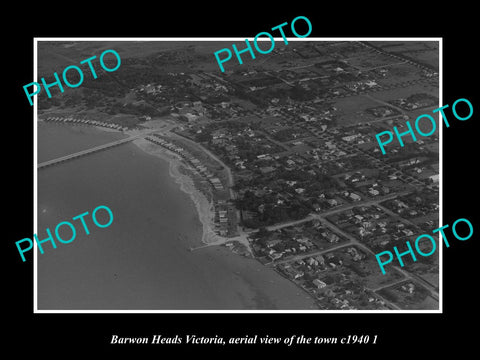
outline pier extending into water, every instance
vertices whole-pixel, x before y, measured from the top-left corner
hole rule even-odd
[[[132,136],[102,145],[98,146],[75,153],[58,158],[43,162],[37,165],[37,169],[39,170],[43,168],[57,164],[74,159],[93,153],[108,149],[117,146],[134,140],[148,135],[158,130],[152,130],[152,131]]]

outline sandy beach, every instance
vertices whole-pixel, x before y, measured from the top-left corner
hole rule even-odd
[[[182,191],[189,195],[195,206],[198,214],[199,219],[203,227],[203,233],[201,242],[206,245],[218,245],[223,244],[229,241],[237,241],[243,244],[251,252],[250,245],[245,233],[233,238],[226,238],[219,235],[215,232],[214,216],[215,216],[213,204],[209,200],[202,192],[197,189],[192,179],[187,175],[180,171],[181,168],[192,170],[182,159],[178,154],[174,153],[143,138],[132,141],[138,148],[147,153],[161,158],[169,163],[169,174],[179,186]],[[89,128],[94,128],[103,132],[123,134],[125,136],[135,136],[146,132],[142,129],[132,129],[124,131],[91,124],[79,124],[74,125]],[[175,125],[166,120],[162,119],[146,121],[142,125],[149,130],[169,131]],[[46,121],[39,119],[40,123]]]
[[[222,244],[232,239],[225,238],[220,236],[215,233],[214,214],[214,210],[213,205],[202,192],[199,191],[195,186],[192,179],[187,175],[180,173],[180,167],[187,167],[186,163],[183,163],[180,156],[170,151],[152,143],[144,139],[138,139],[132,142],[145,152],[161,158],[169,163],[169,174],[179,186],[182,191],[189,195],[195,205],[200,221],[203,227],[202,242],[207,245],[213,245]]]
[[[205,195],[196,188],[192,179],[180,171],[180,167],[188,168],[188,165],[183,162],[180,156],[170,151],[152,143],[142,138],[132,141],[136,146],[147,153],[161,158],[169,163],[169,174],[179,186],[183,192],[187,193],[195,205],[201,223],[203,227],[202,243],[208,245],[213,245],[222,244],[233,239],[224,238],[215,233],[214,214],[213,204],[209,201]],[[144,132],[143,130],[130,130],[124,131],[88,124],[74,124],[77,126],[91,127],[104,132],[123,134],[127,136],[131,136],[140,134]],[[163,120],[151,120],[142,124],[148,129],[166,130],[173,127]],[[45,121],[39,118],[39,121],[43,122]]]
[[[38,225],[43,229],[102,203],[114,210],[115,220],[111,227],[94,233],[38,257],[38,309],[107,309],[111,310],[134,309],[186,310],[273,309],[316,309],[314,301],[289,281],[254,259],[240,256],[225,246],[209,246],[242,239],[232,238],[225,239],[214,234],[213,214],[211,205],[205,196],[194,188],[192,179],[187,176],[177,155],[144,139],[132,142],[52,167],[38,172]],[[130,132],[106,132],[101,128],[82,126],[59,126],[55,124],[45,124],[40,129],[39,161],[53,159],[131,135]]]

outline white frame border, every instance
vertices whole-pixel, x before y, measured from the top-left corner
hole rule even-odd
[[[104,313],[108,314],[115,313],[139,313],[143,314],[162,313],[188,314],[197,313],[224,313],[286,314],[326,314],[330,313],[345,314],[371,313],[384,314],[434,313],[439,314],[443,313],[443,246],[439,246],[439,309],[435,310],[39,310],[37,299],[37,259],[38,247],[34,246],[33,266],[34,272],[33,313],[91,313],[95,314]],[[120,42],[135,41],[153,42],[160,41],[243,41],[248,40],[253,41],[253,37],[248,38],[240,37],[216,37],[206,38],[184,37],[155,38],[140,37],[37,37],[33,38],[34,44],[33,61],[34,65],[33,74],[35,83],[38,78],[37,66],[38,52],[38,42],[43,41],[116,41]],[[418,41],[439,41],[439,108],[443,103],[443,37],[329,37],[325,38],[319,37],[292,38],[288,37],[287,41]],[[38,114],[37,101],[34,101],[33,109],[34,113],[34,165],[33,169],[34,187],[34,233],[37,234],[37,202],[38,198],[37,187],[37,145],[37,134]],[[443,226],[443,176],[443,126],[439,126],[439,227]],[[282,38],[274,37],[275,41],[283,40]],[[260,41],[266,41],[270,39],[259,38]]]

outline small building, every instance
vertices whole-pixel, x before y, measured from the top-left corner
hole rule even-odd
[[[355,135],[350,135],[342,137],[342,141],[343,140],[347,142],[351,142],[356,139],[356,138],[360,136],[360,134],[353,134]]]
[[[328,199],[326,200],[327,202],[331,207],[336,206],[337,206],[338,203],[337,202],[335,199]]]
[[[352,192],[352,193],[349,194],[349,196],[352,200],[356,201],[360,201],[361,199],[361,197],[359,195]]]
[[[274,252],[268,255],[268,257],[273,261],[274,261],[282,257],[283,254],[281,253]],[[303,277],[303,272],[302,275]]]
[[[312,282],[316,287],[320,289],[323,288],[327,286],[327,284],[319,279],[314,279]]]
[[[429,177],[429,179],[434,183],[438,183],[439,181],[439,174],[436,174]]]

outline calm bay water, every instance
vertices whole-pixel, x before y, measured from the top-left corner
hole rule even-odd
[[[57,244],[57,249],[52,249],[50,244],[45,243],[45,254],[38,256],[38,309],[112,309],[159,309],[314,309],[313,301],[293,284],[257,262],[234,254],[224,247],[214,246],[190,252],[188,247],[200,245],[202,228],[193,203],[169,175],[168,162],[139,150],[132,142],[111,149],[40,170],[38,174],[38,239],[46,238],[45,228],[55,229],[56,224],[104,204],[113,211],[114,221],[110,227],[102,229],[95,226],[90,217],[86,217],[90,235],[84,234],[80,221],[75,221],[78,237],[70,244]],[[41,162],[122,138],[122,134],[102,131],[93,128],[41,123],[38,130],[39,138],[38,162]]]

